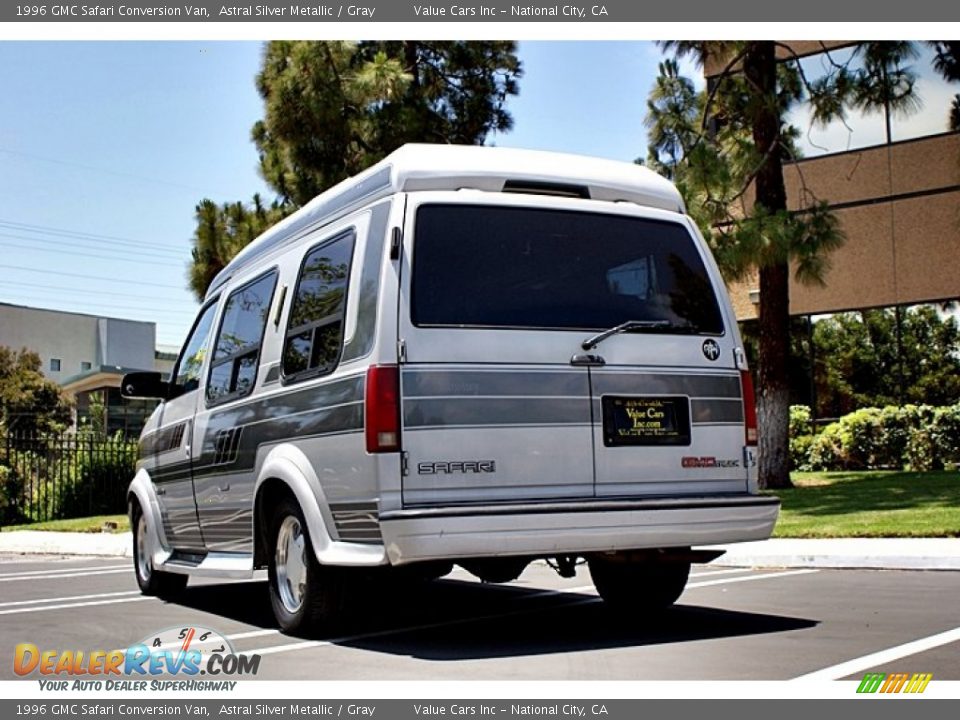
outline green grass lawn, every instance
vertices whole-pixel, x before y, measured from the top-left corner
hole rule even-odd
[[[6,526],[2,527],[3,532],[19,530],[64,531],[96,533],[102,531],[104,524],[109,522],[117,525],[111,532],[125,532],[129,530],[129,518],[125,515],[105,515],[84,518],[57,520],[22,525]]]
[[[865,471],[860,472],[796,473],[792,477],[796,488],[774,491],[782,500],[781,514],[774,533],[775,537],[813,538],[824,537],[960,537],[960,473],[955,471],[925,472]]]

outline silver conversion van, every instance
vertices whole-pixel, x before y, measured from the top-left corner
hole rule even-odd
[[[752,385],[733,312],[712,256],[672,184],[640,166],[592,158],[503,148],[406,145],[370,169],[322,194],[249,245],[215,278],[168,382],[155,373],[132,373],[122,380],[125,396],[163,399],[142,433],[140,462],[128,493],[137,580],[143,593],[168,595],[182,589],[190,575],[246,578],[267,567],[273,608],[284,631],[307,632],[330,623],[350,596],[352,569],[404,565],[439,578],[456,563],[488,582],[512,581],[533,559],[545,559],[567,576],[585,559],[600,596],[615,608],[645,610],[671,605],[684,590],[691,562],[709,561],[720,553],[694,547],[768,538],[776,521],[779,501],[757,493],[757,432]]]

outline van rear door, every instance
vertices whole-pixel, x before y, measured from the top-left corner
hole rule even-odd
[[[537,218],[523,208],[482,202],[483,194],[476,194],[476,203],[451,202],[452,193],[415,193],[408,197],[398,330],[405,358],[401,364],[402,442],[406,460],[402,484],[404,505],[451,504],[591,498],[594,492],[591,410],[588,369],[569,364],[583,333],[557,327],[552,320],[554,297],[568,281],[569,262],[558,268],[555,261],[568,251],[536,233]]]
[[[739,372],[734,366],[735,336],[716,296],[723,290],[684,218],[675,214],[606,203],[502,194],[452,203],[446,193],[445,202],[424,197],[408,209],[406,260],[402,274],[399,328],[408,361],[402,366],[403,446],[410,455],[403,483],[405,504],[444,503],[584,497],[672,496],[746,491],[746,471],[742,468],[743,422]]]
[[[706,251],[685,221],[666,221],[650,218],[605,218],[597,221],[604,239],[594,244],[594,271],[605,278],[602,294],[611,312],[609,329],[585,339],[584,346],[598,360],[590,367],[594,425],[596,496],[602,497],[674,496],[745,492],[748,488],[743,451],[745,435],[740,373],[736,364],[739,342],[733,318],[718,299],[726,292]]]

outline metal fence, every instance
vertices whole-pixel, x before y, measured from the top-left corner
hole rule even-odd
[[[126,440],[119,436],[111,438],[80,434],[41,436],[8,434],[0,440],[0,523],[7,525],[125,512],[125,489],[134,475],[138,443]]]

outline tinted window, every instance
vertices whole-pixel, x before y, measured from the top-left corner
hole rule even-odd
[[[290,313],[283,354],[283,374],[288,375],[313,375],[331,371],[336,365],[342,348],[343,326],[347,289],[355,237],[352,233],[315,248],[307,254],[298,280]]]
[[[183,350],[172,373],[175,384],[181,387],[185,393],[194,390],[198,387],[203,360],[210,341],[210,332],[217,304],[216,300],[202,309],[186,342]]]
[[[688,231],[678,224],[620,216],[538,209],[427,204],[417,211],[412,287],[412,318],[416,325],[604,329],[631,320],[667,320],[680,332],[723,333],[721,316],[707,272]]]
[[[276,273],[271,273],[240,288],[228,297],[215,346],[207,392],[207,400],[214,401],[245,395],[252,391],[256,376],[260,348],[276,282]]]

